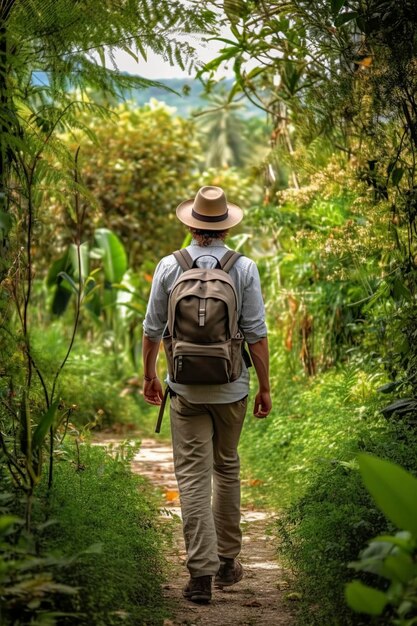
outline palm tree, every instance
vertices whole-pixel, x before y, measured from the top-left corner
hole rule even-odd
[[[243,166],[249,153],[245,134],[246,130],[245,119],[239,114],[245,107],[240,102],[230,101],[224,89],[205,97],[210,104],[209,108],[194,112],[198,127],[202,133],[206,152],[206,167],[222,168],[230,166]]]

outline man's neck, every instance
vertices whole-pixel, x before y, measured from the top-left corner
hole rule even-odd
[[[208,246],[201,246],[196,239],[192,239],[190,246],[198,246],[203,248],[206,247],[215,247],[213,246],[221,247],[225,247],[226,244],[225,244],[224,240],[217,238],[213,238]]]

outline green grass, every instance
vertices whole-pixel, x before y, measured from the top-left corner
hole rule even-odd
[[[356,558],[368,539],[389,529],[389,524],[376,508],[362,484],[356,461],[356,452],[364,450],[394,461],[417,474],[417,458],[414,429],[405,421],[384,419],[378,411],[391,400],[376,393],[375,388],[384,382],[380,376],[352,367],[348,369],[333,370],[311,380],[286,380],[284,371],[282,383],[274,392],[274,411],[266,421],[258,420],[248,415],[240,449],[244,477],[248,485],[244,491],[244,498],[273,508],[281,514],[275,529],[278,553],[295,574],[295,590],[300,593],[298,624],[305,626],[357,626],[371,623],[368,618],[352,613],[344,602],[344,583],[355,576],[346,564]]]
[[[59,609],[78,613],[77,622],[80,626],[115,626],[119,624],[155,626],[162,624],[166,611],[163,605],[161,588],[164,572],[161,548],[164,539],[161,528],[156,524],[157,508],[155,499],[145,479],[131,473],[127,459],[113,459],[99,447],[83,444],[80,449],[80,460],[76,457],[74,448],[67,449],[66,459],[56,463],[53,490],[48,502],[48,517],[58,522],[50,527],[42,545],[45,551],[69,555],[79,554],[73,565],[62,572],[62,582],[80,588],[80,594],[63,599]],[[45,485],[42,486],[35,514],[38,521],[44,516]],[[88,553],[89,548],[97,544],[101,547],[99,552]]]
[[[56,393],[65,407],[73,407],[71,422],[78,428],[113,428],[118,432],[138,431],[141,436],[149,436],[153,434],[158,411],[144,402],[141,392],[142,379],[125,353],[113,351],[106,343],[101,335],[90,341],[80,335],[76,339],[68,360],[59,378]],[[66,353],[70,339],[68,330],[61,320],[53,320],[47,328],[32,333],[33,349],[38,366],[44,375],[50,389],[54,376]],[[39,404],[43,402],[43,392],[38,380],[34,378],[35,394],[39,400]],[[163,434],[165,438],[169,437],[169,420],[165,420]]]
[[[395,420],[388,422],[380,415],[380,408],[391,401],[375,391],[384,381],[384,376],[361,364],[335,368],[314,378],[304,378],[293,364],[291,372],[281,350],[271,351],[274,412],[265,420],[258,420],[251,415],[250,404],[239,449],[242,462],[243,502],[272,508],[281,515],[275,531],[279,555],[296,574],[295,590],[300,593],[298,623],[304,626],[348,626],[370,623],[351,612],[345,604],[343,592],[345,582],[353,577],[346,564],[356,558],[368,539],[387,528],[386,521],[373,505],[361,482],[355,459],[358,451],[366,450],[397,462],[413,471],[417,470],[417,457],[414,444],[414,433],[406,424]],[[135,596],[131,589],[125,595],[120,590],[134,575],[138,560],[146,562],[149,556],[139,557],[140,550],[149,547],[142,537],[137,545],[133,542],[132,570],[123,567],[134,532],[125,530],[127,539],[113,542],[122,509],[116,495],[112,504],[113,486],[121,495],[131,479],[122,484],[114,479],[120,469],[111,469],[93,457],[96,452],[85,449],[85,470],[78,472],[69,464],[58,464],[55,488],[59,494],[52,501],[66,524],[69,552],[80,550],[105,537],[106,552],[91,567],[79,570],[72,584],[91,585],[95,590],[88,603],[76,607],[86,615],[94,614],[94,606],[104,606],[100,619],[120,620],[123,611],[132,616],[140,598],[153,606],[146,568],[143,574],[143,585]],[[76,425],[94,421],[99,411],[104,425],[121,423],[139,430],[145,436],[152,436],[158,410],[145,404],[137,388],[123,394],[130,371],[122,377],[111,353],[98,346],[89,348],[80,340],[62,377],[61,394],[66,403],[74,402],[80,407],[73,417]],[[91,520],[76,512],[89,509],[90,501],[108,530],[97,530]],[[159,441],[170,439],[169,410],[167,406]],[[110,584],[109,594],[100,587],[107,567],[111,573]],[[89,495],[90,484],[95,493],[102,489],[106,506],[102,507],[100,499]],[[106,605],[106,598],[113,598],[128,608],[117,614],[114,601]],[[105,489],[100,482],[109,473],[114,477]],[[111,544],[122,557],[114,562]],[[126,511],[126,524],[135,525],[131,515]],[[255,376],[253,372],[251,401],[255,385]],[[98,463],[102,476],[93,469]],[[76,527],[75,519],[78,515],[81,525]],[[80,528],[77,535],[71,528]]]

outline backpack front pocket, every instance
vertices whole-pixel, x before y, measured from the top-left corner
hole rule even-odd
[[[244,339],[243,335],[239,332],[236,336],[232,338],[231,343],[231,354],[232,370],[230,380],[232,382],[236,380],[241,376],[242,370],[242,351]]]
[[[197,344],[181,341],[174,341],[173,346],[174,378],[173,382],[184,384],[224,384],[230,382],[231,376],[230,341],[219,344]]]

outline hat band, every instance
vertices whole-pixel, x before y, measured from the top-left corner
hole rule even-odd
[[[212,216],[203,215],[192,209],[192,217],[201,221],[206,222],[218,222],[226,220],[228,216],[228,211],[226,210],[225,214]]]

